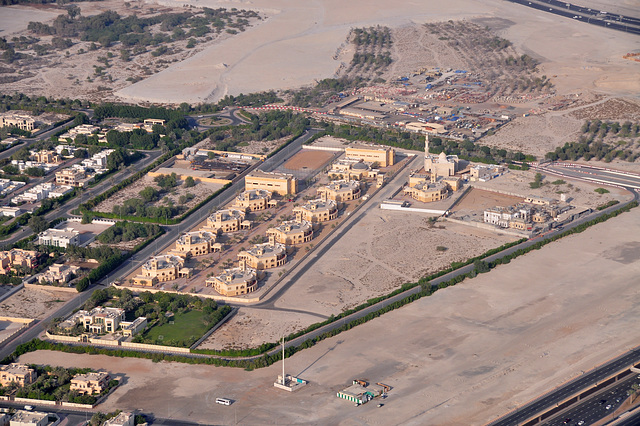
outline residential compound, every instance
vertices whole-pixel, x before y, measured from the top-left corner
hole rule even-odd
[[[349,181],[345,180],[341,180],[332,182],[325,186],[318,188],[318,193],[322,200],[331,200],[337,203],[359,199],[362,193],[360,181],[352,180]]]
[[[25,182],[18,181],[14,181],[7,179],[0,179],[0,196],[4,196],[20,188],[25,185]]]
[[[391,148],[374,145],[352,145],[345,149],[346,158],[356,159],[371,163],[377,163],[379,167],[387,167],[395,164],[395,150]]]
[[[207,218],[207,223],[205,229],[211,230],[216,233],[222,232],[224,233],[235,232],[239,230],[243,227],[244,222],[248,222],[248,226],[250,227],[251,223],[244,220],[246,214],[245,211],[236,209],[223,209],[215,212]]]
[[[168,254],[155,256],[148,260],[143,264],[141,274],[133,278],[135,285],[152,286],[157,283],[174,280],[180,277],[189,277],[192,272],[190,268],[184,268],[184,259],[179,256]]]
[[[247,266],[259,270],[269,269],[282,266],[286,263],[287,257],[286,248],[284,244],[276,243],[272,236],[269,243],[255,244],[252,248],[240,252],[237,256],[240,261],[245,261]]]
[[[0,365],[0,386],[7,386],[14,382],[21,387],[34,382],[36,379],[36,371],[24,364],[12,363],[7,365]]]
[[[64,229],[48,229],[38,234],[38,240],[37,244],[42,245],[46,245],[65,248],[71,245],[79,245],[79,232],[71,228],[66,228]]]
[[[15,127],[27,131],[33,131],[35,127],[35,120],[29,116],[25,115],[17,114],[5,114],[0,117],[0,127]]]
[[[276,201],[271,199],[271,192],[261,189],[253,189],[249,190],[246,190],[236,197],[235,202],[236,207],[250,211],[264,210],[265,209],[272,206],[277,205]]]
[[[274,238],[275,242],[287,245],[294,245],[309,242],[313,237],[313,231],[312,224],[307,221],[303,220],[301,221],[286,221],[275,227],[269,228],[266,232],[267,235]]]
[[[4,275],[12,271],[16,272],[16,268],[31,269],[38,265],[38,252],[19,249],[14,248],[8,251],[4,251],[0,252],[0,274]]]
[[[98,306],[90,311],[81,310],[72,316],[69,321],[74,325],[79,322],[83,325],[86,331],[88,331],[99,334],[106,333],[113,333],[120,327],[120,323],[125,320],[125,313],[124,309]]]
[[[245,190],[265,190],[271,193],[281,195],[283,196],[287,194],[294,195],[297,193],[297,180],[293,175],[280,173],[270,173],[259,171],[251,171],[245,178]]]
[[[293,212],[296,216],[296,221],[307,221],[313,223],[317,223],[324,222],[336,219],[339,213],[336,202],[332,200],[327,200],[318,199],[309,201],[302,206],[298,206],[293,209]]]
[[[57,263],[50,266],[43,272],[37,276],[38,282],[41,283],[66,283],[70,281],[80,268],[76,266]]]
[[[492,224],[500,228],[508,228],[525,231],[532,231],[534,224],[542,224],[551,220],[556,220],[559,215],[573,208],[569,204],[546,198],[533,196],[527,196],[523,202],[511,206],[503,207],[499,206],[490,208],[485,210],[483,216],[484,223]]]
[[[205,285],[213,287],[215,291],[225,296],[236,296],[246,294],[257,290],[258,286],[258,277],[256,268],[246,268],[246,261],[240,259],[239,267],[224,270],[222,274],[212,277],[206,280]]]
[[[216,234],[206,231],[199,231],[189,232],[181,235],[176,242],[176,248],[171,253],[180,256],[185,256],[188,254],[192,256],[198,256],[210,253],[213,251],[220,251],[222,247],[220,243],[216,244]]]
[[[71,379],[70,390],[72,391],[76,391],[81,395],[89,395],[98,394],[107,389],[111,376],[106,372],[91,372],[84,374],[77,374]]]

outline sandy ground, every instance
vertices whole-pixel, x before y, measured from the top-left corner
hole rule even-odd
[[[381,24],[395,27],[407,24],[462,19],[492,18],[499,17],[514,24],[501,30],[500,35],[513,41],[519,50],[541,59],[546,75],[557,75],[555,85],[563,91],[592,89],[625,95],[640,87],[635,75],[635,65],[620,58],[627,50],[636,48],[635,37],[614,31],[607,31],[552,15],[536,12],[521,6],[494,0],[471,1],[463,0],[456,2],[456,7],[443,3],[417,3],[406,0],[392,3],[377,0],[363,8],[359,1],[346,3],[333,0],[326,0],[313,3],[302,3],[289,0],[257,0],[240,5],[269,13],[269,19],[251,30],[213,46],[185,61],[174,65],[148,79],[121,90],[119,94],[124,98],[132,100],[143,99],[159,102],[196,102],[217,100],[225,95],[297,87],[322,78],[331,77],[341,65],[342,58],[335,52],[345,40],[350,28]],[[197,4],[212,7],[228,6],[226,1],[204,0]],[[214,66],[222,62],[228,66],[223,68]],[[190,81],[189,87],[184,87],[183,81]]]
[[[440,223],[431,228],[425,215],[391,211],[376,210],[360,221],[318,261],[275,303],[276,311],[241,307],[240,313],[224,325],[205,342],[203,347],[218,349],[233,347],[249,347],[276,340],[279,336],[295,331],[360,304],[371,298],[388,293],[404,283],[414,281],[428,274],[449,266],[451,262],[464,260],[517,238],[452,223]],[[293,316],[289,310],[298,310],[319,316],[297,313]],[[446,247],[446,251],[438,251],[437,246]]]
[[[42,286],[42,289],[25,288],[6,299],[0,303],[0,311],[3,316],[8,316],[21,318],[42,319],[49,315],[77,294],[73,292],[60,291],[56,291],[48,287]]]
[[[640,313],[640,296],[636,283],[640,265],[640,210],[636,210],[535,251],[474,279],[444,290],[321,343],[290,358],[286,370],[311,382],[307,388],[293,394],[274,390],[272,384],[282,365],[249,372],[236,369],[163,363],[158,366],[149,361],[45,352],[31,353],[21,357],[21,361],[80,367],[104,368],[127,376],[127,383],[98,409],[105,411],[140,408],[164,416],[172,416],[211,423],[232,424],[235,419],[244,424],[328,424],[481,425],[575,376],[636,345],[640,334],[635,324]],[[370,404],[358,408],[335,397],[335,392],[348,385],[354,377],[394,386],[382,409]],[[212,400],[219,395],[237,400],[230,408],[215,405]]]
[[[286,162],[283,167],[290,170],[305,169],[317,169],[324,165],[328,160],[332,158],[334,154],[332,152],[315,150],[302,150]]]

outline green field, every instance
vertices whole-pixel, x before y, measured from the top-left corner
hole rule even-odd
[[[145,341],[152,342],[162,345],[181,346],[178,342],[194,342],[203,335],[210,327],[203,322],[204,315],[202,311],[193,310],[186,313],[176,313],[172,319],[168,323],[158,326],[153,327],[144,335]],[[190,345],[184,344],[184,346],[189,346]]]

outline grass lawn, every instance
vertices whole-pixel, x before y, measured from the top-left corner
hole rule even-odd
[[[187,313],[181,314],[175,314],[173,318],[173,324],[170,322],[160,326],[152,327],[145,336],[148,340],[158,340],[158,343],[172,341],[188,340],[193,336],[196,340],[202,336],[208,330],[210,326],[205,325],[202,319],[204,312],[193,310]]]

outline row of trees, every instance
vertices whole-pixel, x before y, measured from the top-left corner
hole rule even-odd
[[[627,161],[633,162],[640,157],[640,153],[627,149],[616,149],[615,147],[600,141],[593,141],[593,137],[585,139],[581,137],[581,142],[577,142],[565,143],[563,147],[558,147],[553,151],[549,152],[544,156],[548,159],[553,161],[560,160],[567,160],[574,161],[581,158],[587,161],[594,159],[601,161],[609,162],[616,158]]]
[[[600,139],[604,138],[608,135],[614,135],[620,137],[638,137],[640,134],[640,123],[633,123],[630,121],[626,121],[621,124],[618,122],[610,122],[598,120],[586,120],[581,129],[582,132],[588,135],[598,136]]]
[[[364,46],[368,47],[389,48],[392,46],[393,42],[390,28],[386,27],[376,26],[377,27],[359,28],[352,29],[352,42],[358,47]]]

